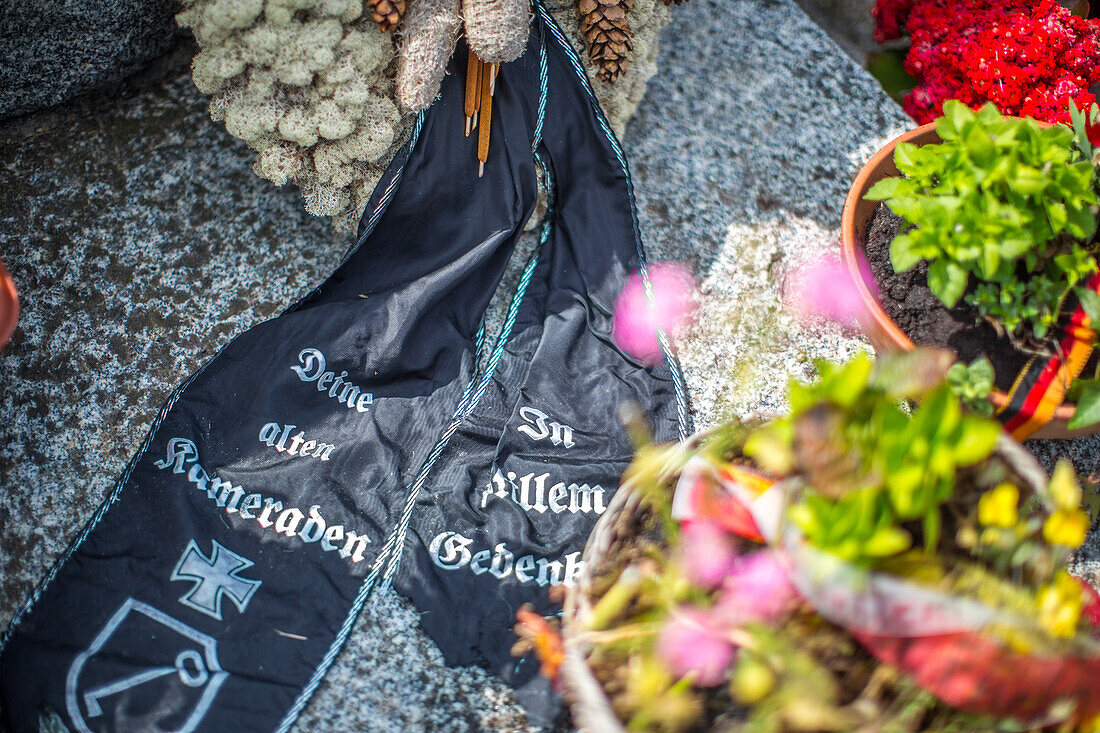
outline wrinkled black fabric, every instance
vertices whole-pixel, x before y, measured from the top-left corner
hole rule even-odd
[[[42,714],[56,714],[72,730],[269,730],[289,725],[336,652],[368,575],[389,537],[402,539],[394,586],[423,612],[423,625],[452,665],[484,664],[516,685],[534,720],[544,722],[556,703],[531,660],[515,661],[508,653],[515,610],[526,601],[548,611],[547,591],[577,569],[578,553],[632,453],[617,416],[625,401],[647,408],[659,439],[676,436],[675,401],[667,370],[646,368],[622,354],[610,340],[612,301],[638,260],[629,183],[589,95],[564,49],[538,16],[524,57],[501,68],[493,102],[491,154],[480,180],[472,140],[462,132],[464,49],[459,49],[439,99],[424,116],[419,137],[392,163],[367,208],[358,246],[325,283],[291,310],[242,334],[174,393],[118,487],[14,623],[0,655],[0,720],[14,731],[37,730]],[[443,451],[413,505],[407,534],[400,532],[410,485],[485,365],[479,366],[474,335],[537,199],[536,171],[531,150],[538,119],[541,47],[550,63],[541,157],[553,176],[550,230],[490,385]],[[319,354],[333,380],[308,379],[319,372]]]

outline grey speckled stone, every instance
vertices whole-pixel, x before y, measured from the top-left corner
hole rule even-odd
[[[15,340],[0,357],[0,608],[0,625],[6,624],[33,581],[44,573],[121,472],[167,392],[235,333],[282,308],[334,267],[344,244],[300,210],[295,193],[273,189],[250,173],[250,153],[205,118],[200,100],[187,82],[178,81],[98,117],[51,118],[2,142],[7,167],[0,172],[0,247],[21,287],[26,311]],[[700,274],[702,313],[697,326],[681,336],[682,354],[703,427],[727,415],[781,409],[788,375],[809,376],[808,357],[842,358],[867,346],[863,339],[829,324],[799,321],[781,299],[783,281],[792,264],[836,249],[842,198],[858,167],[886,138],[911,125],[896,106],[789,0],[695,0],[676,9],[663,37],[658,72],[625,138],[635,174],[642,224],[653,258],[685,260]],[[300,722],[301,730],[522,730],[525,722],[500,683],[479,670],[447,670],[416,626],[416,614],[391,594],[378,595]],[[1096,440],[1038,446],[1048,460],[1056,453],[1069,454],[1086,470],[1097,461]]]
[[[783,280],[791,265],[837,249],[841,207],[849,185],[862,163],[886,140],[912,125],[869,75],[848,58],[791,2],[779,0],[740,1],[696,0],[678,9],[662,49],[661,72],[651,81],[647,96],[627,130],[626,149],[634,168],[642,224],[653,258],[687,261],[700,278],[702,311],[694,329],[683,337],[682,356],[702,427],[732,415],[782,410],[787,376],[809,376],[808,358],[844,359],[866,342],[823,322],[802,323],[785,309],[780,295]]]
[[[198,94],[188,80],[179,80],[92,118],[46,118],[47,126],[4,139],[0,151],[0,249],[21,293],[23,313],[13,340],[0,357],[0,404],[4,435],[0,449],[0,623],[6,623],[31,586],[74,535],[122,471],[170,390],[242,329],[275,313],[334,267],[345,244],[321,223],[303,212],[292,191],[275,189],[251,173],[251,153],[208,121]]]
[[[0,102],[0,118],[24,114],[61,103],[77,95],[91,92],[108,93],[122,82],[146,71],[151,61],[169,53],[183,38],[174,25],[173,15],[178,9],[175,0],[20,0],[4,3],[0,11]]]
[[[796,0],[801,8],[830,35],[833,40],[861,65],[865,62],[869,53],[882,48],[873,38],[874,23],[871,11],[875,0]]]

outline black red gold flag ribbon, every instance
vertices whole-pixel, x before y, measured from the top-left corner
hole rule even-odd
[[[1077,298],[1071,294],[1063,308],[1069,315],[1068,323],[1062,329],[1055,354],[1049,357],[1033,357],[1025,366],[1009,391],[1007,405],[999,411],[997,417],[1014,438],[1023,441],[1051,421],[1057,408],[1062,404],[1071,385],[1084,369],[1095,347],[1097,335],[1089,317]],[[1095,273],[1086,284],[1087,289],[1100,293],[1100,273]]]

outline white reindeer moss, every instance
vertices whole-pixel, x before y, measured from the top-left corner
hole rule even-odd
[[[254,172],[280,186],[294,181],[302,190],[309,213],[335,217],[337,225],[352,225],[365,207],[368,197],[397,144],[403,139],[406,123],[394,104],[393,82],[385,72],[394,55],[393,36],[381,32],[364,11],[364,0],[185,0],[176,21],[192,30],[201,47],[192,65],[194,83],[203,92],[213,96],[209,109],[213,119],[224,122],[227,130],[259,153]]]
[[[297,184],[310,214],[331,217],[339,229],[351,229],[357,223],[381,174],[411,127],[411,109],[423,109],[433,101],[464,20],[471,42],[487,58],[505,61],[523,52],[529,21],[528,0],[409,0],[406,15],[396,34],[380,32],[364,0],[184,0],[176,21],[193,32],[201,49],[192,62],[193,81],[201,92],[211,95],[210,115],[258,153],[254,172],[277,185]],[[669,15],[661,0],[637,0],[628,18],[635,29],[635,59],[631,71],[614,85],[596,82],[596,90],[615,128],[621,131],[640,99],[646,81],[655,70],[656,34]],[[549,0],[548,7],[582,51],[574,0]],[[395,43],[401,45],[400,59],[395,63]]]

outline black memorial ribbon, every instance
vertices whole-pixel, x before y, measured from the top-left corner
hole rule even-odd
[[[459,49],[438,101],[418,118],[411,140],[391,165],[373,195],[355,244],[332,277],[282,315],[244,332],[174,392],[118,484],[0,639],[0,722],[16,731],[37,730],[42,716],[56,716],[71,730],[289,730],[343,645],[372,588],[387,582],[419,606],[425,627],[451,664],[483,664],[512,681],[535,721],[545,721],[557,703],[530,663],[509,659],[513,614],[526,601],[549,610],[548,591],[580,572],[579,551],[632,455],[617,415],[625,402],[645,407],[661,440],[691,432],[685,389],[675,359],[651,368],[624,355],[610,339],[612,302],[632,268],[646,271],[626,163],[571,46],[539,4],[527,53],[499,70],[493,101],[493,147],[481,179],[462,128],[464,48]],[[552,203],[501,328],[493,339],[485,339],[485,311],[536,203],[538,162]]]

